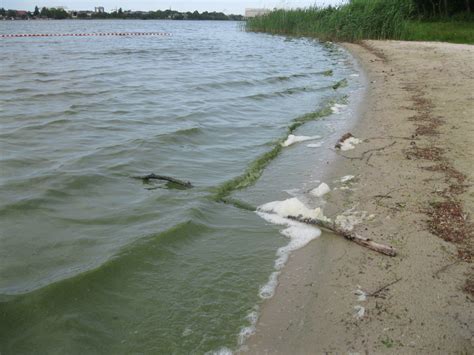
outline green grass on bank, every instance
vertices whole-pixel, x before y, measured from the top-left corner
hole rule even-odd
[[[474,31],[474,21],[431,22],[410,20],[414,8],[411,0],[352,0],[347,4],[336,7],[299,9],[291,10],[276,10],[266,15],[250,19],[246,22],[246,29],[251,31],[300,36],[311,36],[323,40],[352,42],[364,39],[387,39],[433,41],[443,41],[459,43],[473,43]]]
[[[456,43],[474,44],[474,22],[433,22],[411,21],[407,23],[406,31],[402,37],[403,40],[422,41],[438,41]]]

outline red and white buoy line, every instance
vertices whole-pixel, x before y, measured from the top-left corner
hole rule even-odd
[[[87,37],[91,36],[95,37],[114,36],[171,36],[171,33],[159,32],[102,32],[98,33],[57,33],[35,34],[0,34],[0,38],[9,38],[32,37]]]

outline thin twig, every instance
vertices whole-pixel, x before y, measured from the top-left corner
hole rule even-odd
[[[450,267],[459,263],[462,260],[458,260],[454,262],[444,266],[437,270],[433,275],[434,277],[438,278],[440,273],[444,272],[445,271]]]
[[[390,283],[385,285],[382,287],[371,293],[366,295],[368,297],[377,297],[378,294],[394,284],[403,279],[401,278],[398,279]]]
[[[392,193],[403,189],[403,187],[398,188],[394,189],[391,190],[387,193],[383,195],[374,195],[373,198],[377,199],[392,198],[392,196],[390,196]]]
[[[382,147],[370,149],[362,153],[362,155],[357,157],[350,157],[343,154],[337,151],[335,151],[338,155],[344,158],[351,160],[364,160],[364,159],[366,155],[367,154],[371,152],[380,151],[390,147],[396,144],[396,141],[395,141],[390,144]],[[368,163],[368,159],[370,159],[371,155],[370,155],[366,162],[367,163]]]

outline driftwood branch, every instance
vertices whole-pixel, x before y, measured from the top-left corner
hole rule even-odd
[[[350,231],[345,230],[339,227],[333,223],[320,220],[317,219],[305,218],[301,216],[288,216],[287,218],[303,223],[317,226],[335,233],[342,236],[347,239],[360,245],[383,254],[390,256],[396,256],[397,252],[393,247],[378,243],[371,240],[371,239],[362,237]]]
[[[137,176],[134,178],[141,179],[145,182],[148,182],[153,179],[158,180],[162,180],[177,184],[186,188],[191,188],[194,186],[190,183],[192,182],[182,180],[167,176],[152,174],[154,173],[143,176]]]

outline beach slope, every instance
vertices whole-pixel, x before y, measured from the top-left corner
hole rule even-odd
[[[472,292],[473,227],[470,219],[474,208],[473,172],[474,164],[474,46],[437,43],[386,41],[365,41],[360,44],[347,44],[346,48],[358,59],[368,78],[368,88],[364,107],[360,109],[358,122],[351,133],[364,141],[353,150],[340,153],[337,161],[333,162],[329,184],[348,174],[356,177],[343,189],[333,190],[327,197],[326,213],[333,216],[351,208],[373,216],[355,227],[360,235],[397,247],[398,256],[391,258],[361,247],[329,232],[292,255],[280,278],[275,296],[263,304],[256,332],[245,345],[249,353],[291,354],[341,353],[474,353],[474,309]]]

